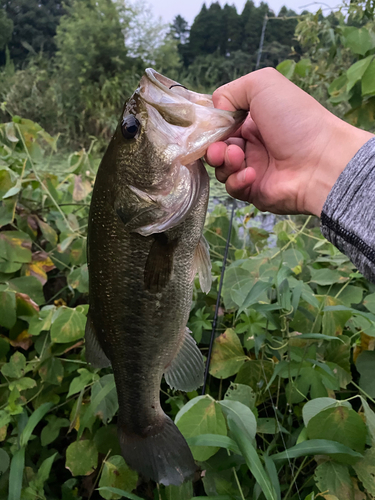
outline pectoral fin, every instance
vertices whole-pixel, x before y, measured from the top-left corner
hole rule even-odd
[[[206,239],[202,235],[198,245],[196,248],[194,256],[192,272],[191,279],[193,280],[198,271],[200,284],[201,288],[204,293],[208,293],[211,289],[212,281],[211,268],[212,268],[210,259],[209,250],[209,246]]]
[[[167,383],[172,388],[188,392],[194,390],[203,384],[204,376],[204,362],[203,357],[193,337],[192,337],[188,328],[186,328],[183,338],[178,351],[173,359],[165,369],[164,376]]]
[[[92,320],[89,313],[87,317],[87,321],[86,325],[85,334],[86,359],[88,363],[92,364],[96,368],[103,368],[107,367],[111,365],[110,361],[102,349],[99,343]]]
[[[173,262],[174,252],[178,242],[177,240],[170,241],[167,235],[163,233],[154,235],[155,240],[151,247],[146,263],[144,273],[144,284],[146,289],[154,293],[160,292],[168,283],[171,277],[173,268]]]

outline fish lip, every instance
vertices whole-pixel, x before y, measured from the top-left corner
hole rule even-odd
[[[203,156],[208,146],[214,142],[225,140],[242,125],[249,111],[242,110],[232,111],[215,108],[213,104],[211,95],[198,93],[187,89],[174,80],[168,78],[151,68],[147,68],[141,80],[137,93],[146,106],[149,115],[146,132],[150,141],[162,150],[164,157],[168,163],[182,162],[182,164],[192,163]],[[179,91],[173,90],[169,87],[177,85],[184,88]]]
[[[164,92],[176,99],[176,96],[189,102],[187,99],[182,96],[177,94],[171,90],[171,86],[179,86],[187,88],[183,86],[178,82],[173,80],[159,73],[152,68],[146,68],[145,75],[150,82],[155,85]],[[195,92],[188,89],[186,89],[189,94],[196,94]],[[212,102],[211,96],[206,95],[207,99]]]
[[[145,68],[145,75],[150,82],[155,85],[164,92],[165,92],[174,99],[179,100],[181,99],[192,104],[204,106],[204,105],[198,102],[188,100],[183,96],[181,94],[177,94],[171,90],[171,86],[179,86],[185,88],[189,95],[194,96],[200,96],[205,98],[210,105],[204,107],[212,107],[218,115],[221,114],[224,116],[227,116],[228,112],[227,110],[222,110],[219,108],[214,108],[212,100],[212,95],[208,94],[201,94],[188,89],[182,85],[178,82],[171,79],[159,73],[152,68]],[[244,121],[244,120],[248,113],[248,110],[241,110],[243,109],[232,112],[232,115],[235,120],[239,122]]]

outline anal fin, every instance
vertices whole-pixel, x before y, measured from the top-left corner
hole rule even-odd
[[[111,365],[110,361],[102,349],[99,342],[97,338],[94,325],[89,313],[87,317],[87,321],[85,331],[85,338],[86,358],[87,362],[91,364],[94,368],[103,368],[107,367]]]
[[[172,388],[188,392],[196,389],[203,384],[204,376],[204,362],[203,357],[194,339],[191,335],[190,329],[186,328],[183,338],[178,351],[173,359],[165,369],[164,376],[167,383]]]
[[[206,239],[202,235],[198,245],[197,246],[194,255],[192,274],[191,279],[193,280],[198,271],[199,276],[199,280],[201,288],[204,293],[208,293],[211,288],[212,282],[211,267],[212,269],[210,258],[209,250],[209,246]]]

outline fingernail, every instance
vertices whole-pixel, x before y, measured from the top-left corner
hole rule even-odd
[[[244,169],[240,171],[238,175],[238,179],[241,183],[245,183],[247,178],[247,176],[246,169]]]

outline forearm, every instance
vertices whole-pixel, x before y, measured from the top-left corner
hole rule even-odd
[[[347,255],[362,274],[371,281],[375,282],[375,138],[372,138],[355,154],[339,177],[328,195],[321,213],[321,228],[323,235],[341,251]]]

